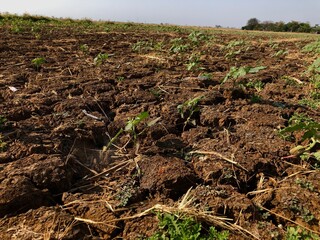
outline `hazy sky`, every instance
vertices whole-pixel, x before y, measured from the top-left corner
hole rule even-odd
[[[255,17],[261,20],[283,21],[287,22],[293,20],[304,22],[309,22],[313,25],[320,24],[320,0],[51,0],[47,1],[41,0],[0,0],[0,12],[6,12],[22,14],[25,13],[50,16],[58,17],[89,18],[97,20],[130,21],[148,23],[167,23],[183,25],[191,25],[210,26],[221,25],[225,27],[240,27],[245,25],[248,19]]]

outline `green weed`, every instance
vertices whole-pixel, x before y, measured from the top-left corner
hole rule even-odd
[[[193,43],[191,44],[198,46],[200,43],[201,42],[209,40],[209,36],[200,31],[193,31],[188,35],[188,39]]]
[[[295,198],[291,200],[288,206],[289,209],[294,212],[294,214],[301,217],[304,221],[308,223],[314,220],[315,218],[313,214],[306,208],[303,205],[298,199]]]
[[[224,48],[226,49],[230,49],[234,48],[238,46],[243,46],[247,43],[243,40],[232,40],[234,41],[230,41]]]
[[[222,48],[223,51],[226,51],[225,58],[227,59],[231,59],[236,56],[249,50],[250,46],[247,46],[245,41],[243,40],[233,40],[235,41],[230,41],[227,45]]]
[[[245,67],[238,67],[240,68],[235,67],[231,67],[230,71],[228,73],[223,80],[222,79],[221,85],[223,84],[230,79],[235,80],[248,74],[252,74],[257,73],[262,70],[267,68],[265,66],[251,67],[243,66]]]
[[[202,73],[197,77],[202,80],[207,80],[212,79],[213,76],[212,73]]]
[[[176,240],[227,240],[229,236],[229,231],[219,231],[215,229],[215,228],[211,226],[206,233],[201,223],[196,222],[195,220],[189,217],[179,217],[175,215],[164,213],[157,213],[159,221],[159,231],[149,238],[149,240],[168,240],[166,239]]]
[[[80,49],[84,54],[88,54],[89,50],[89,46],[86,44],[82,44],[81,46],[80,44]]]
[[[307,189],[313,192],[315,189],[314,185],[310,182],[303,179],[297,178],[295,181],[295,183],[299,185],[302,189],[303,188]]]
[[[194,114],[195,113],[200,111],[200,109],[198,105],[200,100],[201,100],[205,97],[204,96],[200,96],[186,101],[182,104],[177,106],[178,112],[180,114],[181,118],[186,119],[184,126],[185,129],[186,125],[191,124],[194,126],[196,126],[196,120],[192,118]]]
[[[287,229],[286,236],[285,240],[319,240],[320,238],[319,236],[308,231],[300,228],[301,227],[288,227]]]
[[[313,158],[320,161],[320,152],[319,148],[320,140],[320,124],[312,119],[302,114],[294,114],[289,120],[289,125],[286,127],[279,131],[280,135],[286,138],[290,137],[298,143],[298,145],[290,150],[290,153],[299,157],[304,160],[308,160],[309,158]],[[303,134],[302,136],[297,139],[291,135],[295,132]],[[300,136],[298,133],[296,136]]]
[[[189,71],[205,70],[204,69],[204,68],[200,66],[200,59],[199,55],[195,54],[192,54],[189,58],[188,63],[186,64],[188,72]]]
[[[33,66],[34,66],[37,71],[39,71],[42,65],[46,62],[45,58],[41,57],[36,57],[38,58],[34,58],[31,62]]]
[[[311,74],[320,74],[320,58],[319,58],[315,60],[308,68],[307,72]]]
[[[125,80],[125,77],[123,76],[118,76],[116,80],[117,82],[121,82]]]
[[[165,46],[165,45],[164,41],[159,41],[161,42],[156,42],[158,43],[154,44],[153,49],[154,47],[154,50],[158,51],[162,51]]]
[[[132,44],[132,47],[131,47],[134,52],[145,52],[150,51],[154,49],[153,44],[152,42],[146,41],[137,41],[136,43]]]
[[[104,63],[109,57],[109,55],[104,53],[99,53],[94,59],[94,65],[98,66]]]
[[[286,56],[288,53],[288,51],[286,50],[280,49],[282,50],[279,50],[271,56],[273,57],[277,57],[278,58]]]
[[[190,45],[185,43],[184,42],[182,38],[175,38],[170,41],[172,45],[170,48],[170,52],[175,53],[179,53],[187,51],[190,47]]]
[[[149,113],[147,112],[142,112],[133,118],[128,121],[127,122],[124,128],[121,128],[113,138],[109,141],[108,145],[103,148],[103,151],[106,151],[118,138],[123,132],[130,134],[130,135],[134,142],[135,144],[137,141],[137,137],[145,131],[147,127],[150,127],[157,123],[160,119],[161,118],[157,118],[148,122],[144,130],[139,133],[136,130],[137,126],[142,122],[148,118],[149,118]]]
[[[253,88],[258,92],[261,92],[263,89],[265,85],[262,81],[250,81],[244,85],[246,86],[244,87]]]
[[[310,108],[314,109],[318,109],[320,107],[320,103],[319,99],[315,99],[308,97],[310,98],[305,98],[299,101],[299,104],[310,107]]]
[[[316,54],[320,54],[320,40],[313,42],[308,44],[302,48],[302,52],[308,52]]]

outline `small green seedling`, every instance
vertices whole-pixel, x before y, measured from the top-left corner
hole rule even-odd
[[[299,239],[308,240],[319,240],[320,238],[319,236],[313,233],[303,229],[299,227],[288,227],[287,230],[285,239],[288,240],[301,240]]]
[[[191,44],[198,46],[200,42],[204,41],[209,40],[209,36],[208,36],[202,32],[200,31],[192,31],[188,36],[189,40],[193,43]]]
[[[154,125],[161,119],[160,117],[150,121],[147,124],[145,129],[139,133],[137,133],[136,129],[137,125],[138,125],[149,117],[149,113],[147,112],[141,112],[140,114],[135,117],[131,119],[126,123],[125,127],[120,129],[117,133],[110,141],[107,146],[106,145],[103,149],[105,152],[118,138],[123,132],[129,133],[135,144],[137,141],[137,137],[145,131],[147,127],[150,127]]]
[[[261,92],[263,89],[265,85],[262,81],[251,81],[247,83],[246,82],[245,87],[252,88],[254,88],[257,92]]]
[[[288,51],[286,50],[280,49],[282,50],[277,51],[276,53],[271,56],[274,57],[279,57],[277,58],[283,57],[288,54]]]
[[[153,50],[153,43],[148,41],[139,41],[133,44],[132,45],[132,50],[135,52],[145,52]]]
[[[34,58],[31,62],[34,67],[35,67],[37,71],[39,71],[41,67],[45,62],[45,58],[41,57],[37,57],[39,58]]]
[[[133,137],[136,142],[136,140],[138,135],[136,131],[136,129],[137,125],[150,116],[148,112],[142,112],[134,118],[128,121],[124,129],[124,131],[130,133]]]
[[[94,59],[94,65],[98,66],[99,65],[103,64],[109,57],[109,55],[104,53],[99,53]]]
[[[266,69],[266,67],[265,66],[251,67],[243,66],[245,67],[236,68],[238,67],[231,67],[230,71],[229,72],[222,81],[221,84],[221,85],[225,83],[227,80],[231,79],[235,80],[248,74],[252,74],[257,73],[262,70]]]
[[[89,51],[89,46],[87,44],[84,44],[80,45],[80,50],[85,54],[87,54]]]
[[[187,66],[187,70],[189,71],[204,70],[204,68],[202,67],[200,67],[200,59],[198,55],[196,54],[192,54],[189,59],[189,62],[185,65]]]
[[[320,58],[319,58],[315,60],[308,68],[307,72],[311,74],[320,74]]]
[[[308,52],[316,54],[320,54],[320,40],[307,44],[304,48],[303,46],[302,52]]]
[[[221,48],[223,49],[221,50],[226,51],[225,58],[228,60],[232,59],[236,56],[239,55],[244,52],[248,51],[250,48],[250,46],[247,46],[246,42],[242,40],[233,40],[235,41],[231,41],[225,46]]]
[[[188,100],[182,104],[177,106],[178,112],[180,114],[181,118],[186,119],[184,126],[184,129],[188,124],[192,124],[194,126],[196,126],[196,120],[192,118],[194,114],[195,113],[200,111],[200,109],[198,105],[200,100],[201,100],[205,97],[203,96],[198,96],[198,97],[191,99]]]
[[[297,138],[299,139],[293,139],[300,144],[290,150],[290,153],[294,155],[299,157],[304,160],[308,160],[310,158],[316,159],[316,160],[320,161],[320,152],[319,148],[320,140],[320,123],[316,122],[312,119],[302,114],[294,114],[289,120],[289,126],[282,129],[279,132],[282,137],[286,138],[290,137],[290,133],[297,132],[302,133],[302,137]]]
[[[187,51],[189,48],[190,47],[189,44],[185,44],[182,38],[176,38],[171,40],[172,46],[170,48],[170,52],[175,53],[179,53]]]
[[[317,109],[320,107],[320,91],[317,89],[314,91],[309,92],[309,96],[300,100],[299,103],[299,104],[304,105],[316,110]]]

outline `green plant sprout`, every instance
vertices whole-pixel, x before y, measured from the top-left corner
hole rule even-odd
[[[197,46],[198,46],[201,41],[204,41],[209,40],[209,36],[208,36],[202,32],[200,31],[192,31],[188,36],[188,38],[192,43],[193,44]]]
[[[261,92],[263,89],[265,85],[262,81],[251,81],[247,83],[246,82],[245,87],[252,88],[254,88],[257,92]]]
[[[103,64],[109,57],[109,55],[104,53],[99,53],[94,59],[94,65],[98,66],[99,65]]]
[[[283,57],[288,54],[288,51],[286,50],[280,49],[282,50],[279,50],[271,56],[274,57],[279,57],[277,58]]]
[[[246,44],[247,43],[243,40],[235,40],[231,41],[223,48],[228,49],[233,48],[238,46],[242,46]]]
[[[137,139],[138,136],[143,133],[146,129],[145,127],[144,130],[139,133],[137,133],[136,128],[141,122],[150,117],[148,112],[141,112],[140,114],[133,118],[128,121],[127,122],[124,128],[121,128],[113,138],[109,141],[108,145],[103,148],[103,151],[105,151],[110,148],[110,147],[118,138],[121,134],[125,132],[130,134],[133,139],[134,143],[136,143]],[[161,117],[157,118],[148,122],[146,127],[150,127],[157,123],[161,118],[159,118]]]
[[[227,51],[226,55],[225,53],[225,58],[228,59],[230,59],[237,55],[242,54],[240,53],[245,52],[249,50],[250,48],[250,46],[247,46],[246,48],[246,42],[243,40],[233,40],[235,41],[230,41],[227,46],[222,47],[222,50]]]
[[[153,50],[153,43],[148,41],[139,41],[137,42],[131,45],[133,46],[131,47],[134,52],[140,52]]]
[[[308,44],[302,48],[302,52],[308,52],[316,54],[320,54],[320,40],[317,41],[313,42],[312,42]]]
[[[266,67],[265,66],[251,67],[246,66],[242,67],[238,67],[240,68],[235,67],[231,67],[230,71],[228,73],[223,80],[222,79],[221,85],[223,84],[230,79],[231,79],[235,80],[248,74],[252,74],[257,73],[262,70],[266,69]]]
[[[196,126],[196,120],[192,119],[192,118],[194,114],[195,113],[200,111],[200,109],[198,105],[200,100],[201,100],[205,97],[203,96],[198,96],[198,97],[191,99],[190,99],[186,101],[182,104],[177,106],[178,112],[180,114],[181,118],[185,119],[186,117],[186,120],[184,124],[184,129],[189,124],[193,124],[191,125]]]
[[[189,62],[185,65],[187,66],[187,70],[189,71],[204,70],[204,68],[202,67],[200,67],[200,59],[198,55],[196,54],[192,54],[189,59]]]
[[[197,222],[191,217],[179,217],[175,215],[166,213],[159,213],[158,211],[157,216],[159,220],[159,231],[149,238],[147,240],[165,240],[169,239],[176,240],[227,240],[229,236],[229,231],[220,231],[216,230],[212,225],[208,230],[208,234],[204,234],[203,227],[201,223]]]
[[[158,43],[154,44],[154,49],[157,51],[162,51],[165,45],[164,41],[159,41],[161,42],[156,42]]]
[[[299,101],[299,104],[307,106],[313,109],[318,109],[320,106],[320,92],[318,88],[316,88],[315,91],[310,91],[308,97],[304,98],[303,99]]]
[[[84,44],[80,45],[80,50],[85,54],[87,54],[89,51],[89,46],[87,44]]]
[[[300,228],[301,227],[288,227],[286,233],[286,235],[285,239],[288,240],[319,240],[320,238],[319,236],[308,231]]]
[[[184,52],[188,50],[190,46],[187,44],[185,44],[182,38],[176,38],[169,41],[173,44],[172,45],[170,48],[170,52],[175,53],[179,53]]]
[[[38,72],[39,69],[40,71],[41,66],[45,63],[45,58],[41,57],[37,57],[39,58],[34,58],[31,62]]]
[[[307,72],[311,74],[320,74],[320,58],[319,58],[315,60],[308,68]]]
[[[290,153],[294,155],[299,157],[304,160],[308,160],[309,158],[313,158],[320,161],[320,151],[318,147],[320,143],[320,123],[316,122],[312,119],[302,114],[294,114],[289,120],[289,126],[284,128],[279,131],[280,135],[286,138],[290,137],[290,134],[294,132],[300,132],[303,134],[301,138],[295,140],[300,143],[306,143],[303,145],[298,145],[290,150]]]

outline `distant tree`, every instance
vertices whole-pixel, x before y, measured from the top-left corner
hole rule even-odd
[[[274,23],[276,24],[276,30],[274,31],[280,32],[284,32],[285,30],[285,22],[281,21],[279,22]]]
[[[246,26],[242,27],[243,30],[256,30],[265,31],[286,32],[299,32],[312,33],[310,32],[316,33],[320,33],[320,27],[317,23],[313,28],[309,23],[302,23],[297,21],[293,21],[286,23],[282,22],[282,21],[278,22],[266,21],[261,22],[256,18],[252,18],[250,19],[249,19]]]
[[[309,23],[300,23],[300,26],[297,31],[300,32],[304,32],[306,33],[311,32],[312,28]]]
[[[300,23],[296,21],[292,21],[288,23],[287,22],[285,29],[286,27],[286,31],[289,32],[297,32],[300,26]]]
[[[318,24],[317,24],[312,28],[312,32],[315,33],[320,34],[320,25]]]
[[[248,26],[256,26],[261,22],[256,18],[252,18],[248,20],[247,25]]]
[[[248,20],[246,27],[247,30],[253,30],[257,29],[257,28],[259,25],[260,21],[256,18],[252,18]]]
[[[275,24],[271,21],[265,21],[260,24],[260,29],[266,31],[275,31]]]

